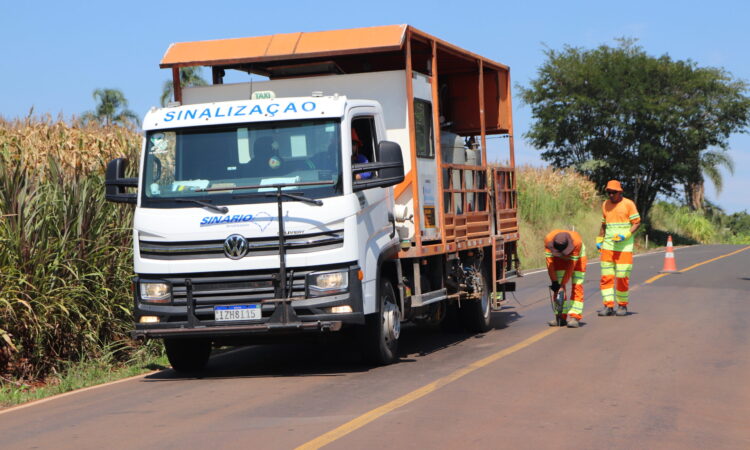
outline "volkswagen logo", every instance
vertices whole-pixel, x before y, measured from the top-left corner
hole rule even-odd
[[[227,257],[231,259],[236,260],[243,258],[248,252],[249,248],[247,241],[242,235],[237,234],[233,234],[226,238],[224,242],[224,252]]]

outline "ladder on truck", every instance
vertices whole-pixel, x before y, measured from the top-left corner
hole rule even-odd
[[[505,294],[508,289],[509,279],[518,275],[519,260],[517,254],[517,244],[519,236],[517,213],[517,197],[515,173],[513,167],[491,167],[495,215],[496,233],[493,237],[492,250],[492,278],[493,282],[492,305],[493,310],[500,310],[506,299]]]

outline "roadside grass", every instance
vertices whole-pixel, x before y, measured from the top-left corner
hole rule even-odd
[[[651,229],[648,233],[656,239],[666,242],[667,236],[671,235],[675,245],[710,244],[720,243],[725,244],[750,244],[750,236],[745,229],[733,229],[732,224],[727,222],[733,218],[721,212],[710,214],[706,211],[692,211],[687,207],[661,201],[653,205],[650,216]],[[736,217],[743,214],[735,214]],[[745,212],[743,217],[747,217]]]
[[[654,204],[649,217],[652,231],[657,235],[664,233],[671,235],[675,244],[686,244],[709,243],[716,242],[719,237],[719,233],[716,226],[702,212],[696,211],[692,211],[688,208],[661,201]]]
[[[132,353],[131,357],[125,361],[118,361],[116,355],[118,351],[111,351],[98,358],[90,358],[65,364],[60,373],[50,375],[44,380],[28,384],[21,382],[4,379],[0,379],[0,408],[8,407],[68,392],[130,377],[157,370],[168,368],[169,364],[166,357],[163,353],[160,342],[151,341]]]
[[[556,228],[577,231],[582,237],[589,258],[596,257],[595,238],[598,234],[601,224],[601,203],[603,199],[597,193],[593,182],[573,171],[564,171],[528,166],[520,166],[517,173],[520,236],[519,249],[519,257],[521,261],[521,268],[526,270],[544,267],[545,263],[543,247],[543,240],[546,234]]]

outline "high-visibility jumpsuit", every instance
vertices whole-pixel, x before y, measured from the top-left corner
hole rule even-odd
[[[632,270],[633,258],[633,248],[634,240],[633,236],[619,242],[614,242],[613,238],[630,230],[631,226],[640,222],[640,216],[633,201],[623,197],[621,201],[614,203],[609,200],[605,201],[602,206],[603,217],[601,222],[607,225],[601,249],[601,278],[600,285],[603,304],[607,307],[614,307],[615,300],[618,305],[627,306],[629,301],[629,277]]]
[[[584,302],[584,283],[587,260],[585,253],[585,246],[580,236],[577,232],[568,230],[553,230],[544,238],[546,263],[550,275],[554,274],[563,289],[568,281],[572,279],[572,290],[566,290],[567,295],[563,305],[562,319],[566,320],[568,315],[579,320],[582,319],[582,314]],[[570,234],[573,240],[574,249],[570,255],[566,256],[553,256],[549,249],[556,235],[565,231]]]

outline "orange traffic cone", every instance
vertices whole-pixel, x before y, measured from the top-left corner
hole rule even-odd
[[[663,269],[659,273],[673,273],[678,272],[676,265],[673,249],[673,245],[671,235],[669,235],[665,252],[665,257]]]

